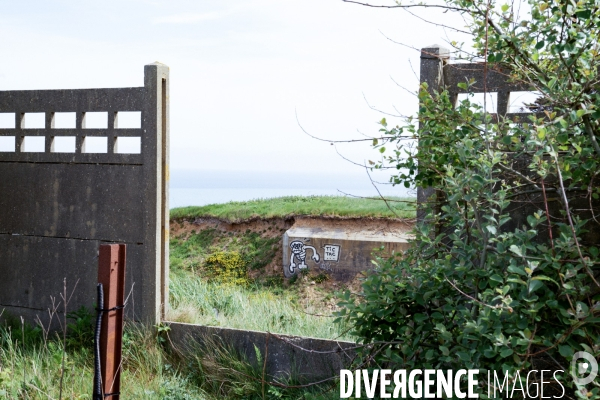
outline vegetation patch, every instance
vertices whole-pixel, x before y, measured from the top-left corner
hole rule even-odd
[[[205,270],[210,279],[216,282],[227,285],[237,285],[244,286],[248,284],[248,273],[246,263],[238,251],[218,251],[208,256],[205,262]]]
[[[257,352],[258,365],[254,365],[218,339],[206,340],[202,348],[189,349],[185,352],[177,352],[169,347],[169,326],[150,327],[126,321],[123,342],[123,360],[121,372],[121,397],[131,399],[196,400],[221,398],[226,399],[267,399],[298,398],[320,400],[337,398],[336,382],[305,388],[283,387],[278,385],[294,386],[299,382],[298,377],[291,376],[280,380],[267,376],[269,382],[278,383],[262,385],[262,354]],[[0,398],[44,400],[51,399],[90,399],[93,379],[93,341],[91,337],[93,316],[84,308],[69,316],[69,324],[66,330],[66,341],[63,341],[62,331],[51,334],[41,327],[22,324],[20,318],[8,317],[0,327]]]
[[[355,198],[343,196],[289,196],[270,199],[260,199],[242,202],[232,202],[221,204],[213,204],[200,207],[185,207],[172,209],[170,213],[172,220],[190,219],[202,217],[211,217],[229,221],[237,222],[254,218],[272,218],[277,217],[281,218],[301,215],[327,217],[363,217],[386,218],[415,218],[415,198],[390,198],[385,201],[375,198]]]
[[[305,271],[295,279],[284,280],[282,268],[282,236],[291,223],[282,218],[261,219],[231,224],[211,220],[200,223],[172,220],[171,225],[172,238],[171,243],[170,305],[169,320],[180,322],[264,331],[322,338],[353,340],[344,324],[333,324],[332,312],[338,310],[335,292],[346,287],[332,280],[326,272],[314,270]],[[352,283],[357,291],[358,280]]]

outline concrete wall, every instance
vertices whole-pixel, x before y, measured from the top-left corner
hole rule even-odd
[[[23,315],[31,323],[39,316],[46,321],[52,297],[59,301],[65,278],[69,297],[73,292],[67,311],[74,311],[83,305],[91,309],[96,301],[98,250],[100,243],[127,243],[126,295],[133,289],[126,311],[127,316],[150,322],[159,322],[168,294],[168,92],[169,68],[160,64],[145,65],[145,87],[112,89],[0,91],[0,112],[14,116],[14,127],[0,129],[4,147],[0,154],[0,309],[15,316]],[[141,127],[124,129],[118,128],[118,112],[141,112]],[[120,137],[139,138],[140,148],[136,154],[122,154],[114,147]],[[86,113],[104,112],[106,128],[86,129]],[[70,128],[56,128],[55,119],[66,114],[56,113],[74,113],[75,126]],[[103,153],[89,152],[103,149],[86,147],[86,137],[106,139],[106,147]],[[28,113],[43,113],[44,127],[28,128]],[[65,136],[74,142],[74,148],[68,152],[57,152],[57,145]],[[32,152],[27,146],[31,136],[44,143]],[[14,141],[14,149],[5,146]]]
[[[406,231],[387,229],[368,230],[338,226],[323,221],[320,226],[303,226],[297,223],[283,234],[283,271],[285,276],[289,278],[304,270],[315,270],[327,274],[332,278],[338,281],[345,282],[352,281],[359,273],[373,268],[374,252],[379,251],[380,256],[387,257],[394,253],[406,250],[409,245],[408,241],[411,237]]]
[[[421,83],[426,82],[430,93],[440,92],[444,89],[448,90],[452,102],[456,105],[459,94],[470,93],[491,93],[496,94],[495,109],[490,112],[493,121],[504,120],[520,123],[527,122],[532,113],[522,112],[511,112],[509,105],[510,96],[516,92],[531,92],[532,88],[526,82],[510,81],[510,71],[493,68],[485,70],[483,63],[449,63],[449,51],[437,45],[432,45],[421,50]],[[505,231],[512,231],[527,224],[526,217],[541,209],[545,209],[543,194],[538,192],[525,194],[514,198],[507,209],[512,219],[501,228]],[[572,209],[582,219],[593,219],[589,199],[583,196],[574,196],[569,201]],[[438,211],[444,200],[444,193],[436,192],[431,188],[417,188],[418,203],[422,204],[427,201],[437,202]],[[528,168],[529,161],[525,155],[512,160],[514,169],[534,180],[538,180],[539,176],[531,173]],[[551,195],[548,201],[550,215],[561,219],[562,207],[555,195]],[[581,236],[584,241],[590,243],[598,243],[600,239],[600,231],[596,229],[591,229]],[[458,87],[458,83],[470,80],[475,82],[466,89]],[[546,183],[549,187],[556,182],[554,177],[546,177]],[[507,173],[504,179],[519,179],[516,175]],[[439,234],[444,228],[438,225],[432,235]],[[422,222],[425,216],[418,210],[417,219]],[[592,204],[597,209],[599,201],[593,199]],[[548,235],[542,229],[541,236]],[[540,112],[536,116],[541,117],[544,113]]]
[[[252,331],[169,322],[170,329],[169,334],[170,343],[177,351],[185,353],[196,351],[212,337],[220,341],[246,359],[258,369],[264,366],[257,363],[255,347],[260,351],[261,357],[266,358],[266,375],[275,378],[287,378],[292,374],[299,380],[305,382],[312,382],[332,377],[339,376],[340,369],[347,368],[356,356],[355,343],[284,335],[278,335],[265,332]]]

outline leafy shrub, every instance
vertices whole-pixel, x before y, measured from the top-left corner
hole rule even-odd
[[[205,259],[205,267],[206,271],[212,280],[225,284],[232,285],[247,285],[249,282],[246,264],[241,254],[235,251],[217,251]]]
[[[503,115],[492,115],[473,101],[474,92],[485,90],[486,85],[469,78],[457,85],[468,97],[456,104],[447,87],[434,88],[425,83],[420,86],[418,119],[409,119],[405,126],[389,126],[385,118],[381,122],[381,135],[372,143],[399,172],[390,179],[392,183],[431,189],[432,194],[422,203],[415,241],[404,257],[378,261],[378,268],[364,281],[362,296],[344,295],[342,316],[351,323],[363,342],[372,343],[373,359],[409,368],[506,370],[516,379],[516,372],[547,362],[555,369],[566,370],[575,352],[582,351],[600,357],[600,270],[598,261],[600,190],[597,177],[600,166],[600,96],[598,92],[600,57],[596,47],[600,26],[600,10],[595,1],[579,1],[575,7],[566,2],[517,1],[515,7],[524,7],[528,12],[514,13],[508,4],[497,8],[486,0],[447,0],[442,7],[470,17],[474,52],[457,50],[458,55],[485,64],[484,73],[494,70],[540,94],[537,100],[526,106],[532,113],[518,121]],[[579,386],[567,372],[561,378],[580,398],[600,398],[598,385]],[[418,148],[406,139],[419,139]]]

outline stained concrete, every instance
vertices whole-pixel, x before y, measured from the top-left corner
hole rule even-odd
[[[262,369],[263,365],[258,363],[256,355],[256,348],[260,352],[262,360],[266,359],[265,370],[266,376],[275,379],[284,379],[292,376],[301,382],[307,383],[338,376],[340,370],[349,367],[356,354],[355,349],[357,345],[351,342],[318,339],[227,328],[203,326],[182,323],[168,322],[170,328],[169,335],[169,342],[177,351],[189,354],[200,351],[207,341],[220,342],[228,349],[232,349],[257,368]]]
[[[354,224],[349,224],[342,221],[321,221],[317,224],[309,220],[300,219],[283,235],[283,268],[285,276],[289,278],[304,270],[314,269],[330,275],[333,279],[344,282],[351,281],[359,273],[373,268],[373,261],[376,254],[384,257],[407,249],[412,236],[408,232],[410,224],[402,224],[386,225],[385,223],[373,224],[371,229],[367,229],[365,224],[358,221]]]
[[[15,113],[15,128],[0,130],[0,136],[14,136],[16,145],[14,152],[0,152],[0,308],[6,310],[4,315],[24,316],[28,322],[35,323],[39,317],[44,324],[51,323],[48,308],[60,302],[65,278],[69,300],[67,311],[74,311],[83,306],[91,310],[95,304],[99,245],[103,243],[123,243],[127,244],[126,295],[131,293],[126,309],[127,317],[152,323],[160,322],[168,294],[168,94],[169,67],[156,63],[144,67],[144,86],[134,88],[54,90],[0,91],[0,113]],[[113,151],[116,137],[140,137],[141,154],[120,154]],[[141,111],[141,129],[119,129],[115,122],[119,112]],[[75,136],[75,151],[71,153],[55,153],[51,151],[52,137]],[[84,153],[82,146],[85,137],[107,137],[107,153]],[[107,129],[86,129],[86,112],[107,112]],[[75,112],[75,129],[55,129],[53,121],[55,112]],[[35,153],[22,151],[21,144],[25,136],[45,137],[45,150]],[[31,112],[45,112],[45,128],[25,129],[24,116]],[[65,308],[61,303],[59,314]]]

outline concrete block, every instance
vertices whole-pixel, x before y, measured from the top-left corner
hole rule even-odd
[[[335,280],[344,282],[351,281],[360,272],[373,268],[374,251],[381,250],[380,255],[388,256],[395,252],[406,250],[409,245],[408,241],[411,237],[408,231],[408,224],[403,230],[401,226],[382,226],[382,222],[363,221],[362,230],[358,220],[354,225],[343,221],[322,221],[318,223],[301,219],[284,234],[283,241],[283,267],[284,273],[287,278],[293,277],[303,270],[318,270],[328,274]]]

